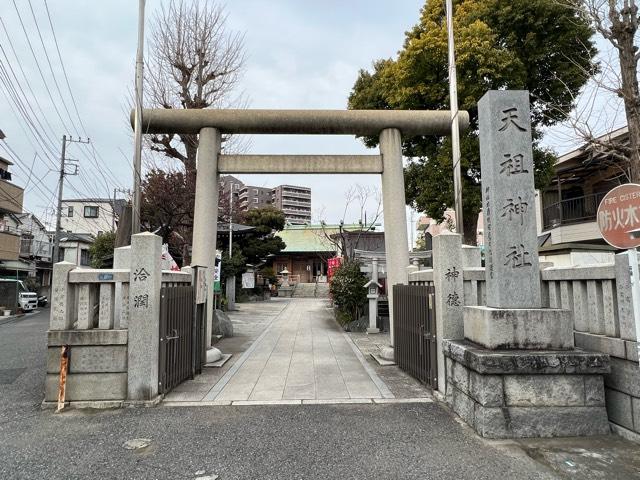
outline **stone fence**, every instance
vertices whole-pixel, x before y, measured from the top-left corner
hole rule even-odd
[[[609,354],[611,358],[612,372],[605,376],[606,402],[609,419],[618,432],[632,436],[640,433],[640,367],[638,363],[637,332],[640,328],[640,319],[634,319],[631,292],[628,257],[626,252],[616,255],[615,263],[576,267],[554,267],[547,263],[541,263],[542,307],[567,309],[573,311],[575,344],[577,348]],[[451,258],[458,258],[458,264],[448,268],[444,280],[440,280],[434,269],[419,269],[414,266],[408,267],[408,282],[414,285],[435,285],[437,297],[441,297],[440,308],[437,312],[439,339],[446,338],[442,333],[462,332],[461,316],[457,307],[486,305],[485,268],[478,266],[478,256],[473,261],[464,251],[459,255],[451,255],[451,249],[456,249],[454,236],[446,236],[438,243],[434,243],[434,260],[435,264],[442,255],[442,244],[448,244],[443,251],[447,254],[447,265],[451,265]],[[456,297],[449,291],[452,277],[461,278],[461,294]],[[444,374],[439,361],[439,377]],[[439,381],[439,386],[447,383]]]
[[[69,364],[66,385],[66,401],[78,406],[119,406],[126,402],[155,400],[157,396],[157,378],[153,389],[153,373],[157,377],[157,342],[143,327],[147,326],[152,330],[157,330],[157,312],[159,308],[160,288],[192,284],[192,275],[188,268],[184,272],[162,271],[160,262],[161,238],[151,234],[134,235],[133,246],[116,249],[114,257],[114,269],[93,269],[79,268],[67,261],[54,264],[48,347],[45,405],[57,402],[62,346],[69,346]],[[134,281],[136,285],[136,295],[132,295],[131,286]],[[146,291],[139,295],[140,284]],[[132,393],[141,390],[145,393],[138,395]],[[159,276],[161,281],[151,282]]]

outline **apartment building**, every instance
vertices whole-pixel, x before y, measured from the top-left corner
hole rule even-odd
[[[244,185],[240,190],[238,204],[241,211],[247,211],[258,208],[262,208],[272,205],[272,188]]]
[[[281,185],[274,188],[272,192],[272,202],[275,207],[283,211],[287,223],[292,224],[307,224],[311,223],[311,189],[307,187],[288,185]]]
[[[231,175],[222,175],[219,180],[219,202],[227,202],[231,191],[233,194],[233,204],[238,205],[240,195],[240,191],[242,190],[245,185],[242,181]]]

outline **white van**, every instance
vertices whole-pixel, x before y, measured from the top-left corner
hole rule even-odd
[[[23,281],[14,279],[0,279],[0,282],[6,282],[17,283],[18,295],[18,307],[24,311],[24,312],[28,312],[37,309],[37,293],[28,291]]]

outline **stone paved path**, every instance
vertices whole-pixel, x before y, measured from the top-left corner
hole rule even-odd
[[[191,385],[187,382],[168,395],[165,402],[210,402],[222,404],[283,403],[333,403],[393,399],[394,395],[366,361],[351,339],[336,324],[331,311],[327,308],[325,299],[294,299],[282,304],[282,308],[258,338],[235,362],[231,368],[205,392],[206,385],[196,382]]]

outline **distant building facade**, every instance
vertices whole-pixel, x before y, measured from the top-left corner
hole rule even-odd
[[[290,224],[311,224],[311,189],[307,187],[288,185],[281,185],[273,189],[272,198],[273,205],[284,213],[286,222]]]
[[[272,205],[272,188],[244,185],[240,191],[238,205],[241,211],[248,211],[253,209],[262,208]]]
[[[53,244],[51,235],[37,217],[30,213],[23,213],[19,214],[12,214],[5,217],[5,228],[20,235],[20,246],[19,259],[3,261],[0,271],[0,276],[5,277],[18,278],[22,280],[29,278],[35,279],[39,287],[38,294],[48,295],[51,283],[52,265],[52,254]]]
[[[63,199],[62,203],[61,226],[61,232],[80,234],[88,234],[96,237],[102,233],[115,231],[121,213],[127,201],[123,199],[95,198],[81,198],[77,199]]]
[[[91,234],[71,233],[66,234],[62,233],[60,240],[60,256],[63,261],[70,262],[82,267],[88,267],[91,265],[90,248],[95,239]]]
[[[242,181],[231,175],[222,175],[219,180],[219,202],[226,201],[229,197],[231,192],[233,195],[233,204],[238,205],[239,200],[240,192],[245,185]]]
[[[231,195],[234,211],[239,210],[245,212],[254,209],[273,206],[284,213],[286,223],[294,225],[299,224],[309,224],[311,220],[311,191],[309,187],[289,185],[281,185],[274,188],[246,185],[239,179],[231,175],[220,176],[219,193],[219,207],[226,205]]]
[[[0,156],[0,270],[6,261],[17,261],[19,258],[21,242],[21,237],[20,232],[11,228],[11,224],[9,216],[12,214],[21,214],[23,210],[23,198],[24,190],[11,182],[12,178],[9,168],[13,163]]]

